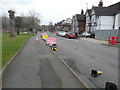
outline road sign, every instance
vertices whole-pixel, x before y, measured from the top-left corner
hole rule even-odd
[[[46,39],[47,44],[56,44],[56,38],[52,38],[50,37]]]
[[[44,35],[47,35],[47,33],[44,33]]]
[[[42,35],[42,39],[45,40],[48,36],[49,35]]]
[[[113,44],[118,44],[118,37],[114,36],[109,36],[108,39],[109,44],[115,45]]]
[[[41,33],[41,36],[45,34],[43,33]]]

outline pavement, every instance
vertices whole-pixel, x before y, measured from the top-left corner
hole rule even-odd
[[[13,62],[12,60],[12,62],[6,70],[4,74],[2,76],[2,84],[3,88],[84,88],[82,84],[80,82],[61,61],[59,57],[54,54],[52,50],[46,45],[44,41],[42,41],[40,37],[40,33],[36,34],[38,35],[32,37],[27,43],[19,54]]]
[[[0,34],[1,35],[9,35],[7,34]]]
[[[102,40],[90,38],[81,37],[79,40],[83,40],[91,43],[99,44],[108,46],[117,47],[118,47],[118,46],[120,43],[118,44],[113,45],[109,44],[107,40]]]
[[[95,39],[91,38],[87,38],[84,37],[80,38],[81,39],[89,42],[101,44],[108,44],[108,41]]]
[[[105,87],[105,83],[109,81],[114,83],[118,85],[118,48],[109,46],[104,44],[108,42],[104,41],[98,40],[86,38],[74,39],[68,39],[63,37],[55,36],[54,34],[50,33],[49,36],[54,37],[56,38],[57,42],[57,47],[58,51],[55,53],[59,56],[65,61],[67,65],[72,68],[72,69],[89,87],[94,88],[103,88]],[[90,73],[92,69],[95,69],[103,72],[104,73],[97,77],[96,78],[92,77]]]

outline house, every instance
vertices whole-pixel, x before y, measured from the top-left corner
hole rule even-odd
[[[63,20],[59,22],[55,23],[55,31],[66,31],[66,32],[71,30],[71,27],[72,19],[70,18],[65,19],[67,20]]]
[[[86,12],[85,17],[86,15],[86,30],[85,31],[91,32],[91,10],[89,8]]]
[[[72,31],[75,32],[80,33],[84,31],[85,31],[85,27],[86,23],[85,25],[86,21],[85,16],[83,11],[82,9],[81,14],[77,14],[72,17]]]
[[[91,10],[89,9],[87,10],[85,15],[86,17],[86,31],[90,31],[91,32],[95,31],[95,38],[100,39],[107,40],[108,38],[108,36],[117,36],[119,27],[120,27],[119,21],[117,20],[120,20],[120,2],[117,3],[109,6],[107,7],[103,7],[103,3],[102,0],[99,2],[99,3],[98,7],[93,6]]]
[[[55,23],[55,31],[59,31],[63,30],[62,23],[63,22],[66,20],[62,20],[62,21]]]
[[[62,22],[63,30],[64,31],[66,31],[67,32],[71,30],[71,26],[72,20],[71,18],[67,18],[66,20]]]

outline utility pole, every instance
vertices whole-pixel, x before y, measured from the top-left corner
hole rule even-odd
[[[9,15],[9,19],[10,17],[9,21],[9,25],[10,33],[9,37],[15,37],[14,30],[14,16],[15,12],[11,10],[8,11]]]

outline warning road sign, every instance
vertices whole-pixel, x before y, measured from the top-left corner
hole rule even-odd
[[[113,44],[118,44],[118,37],[114,36],[109,36],[108,39],[109,44],[115,45]]]

